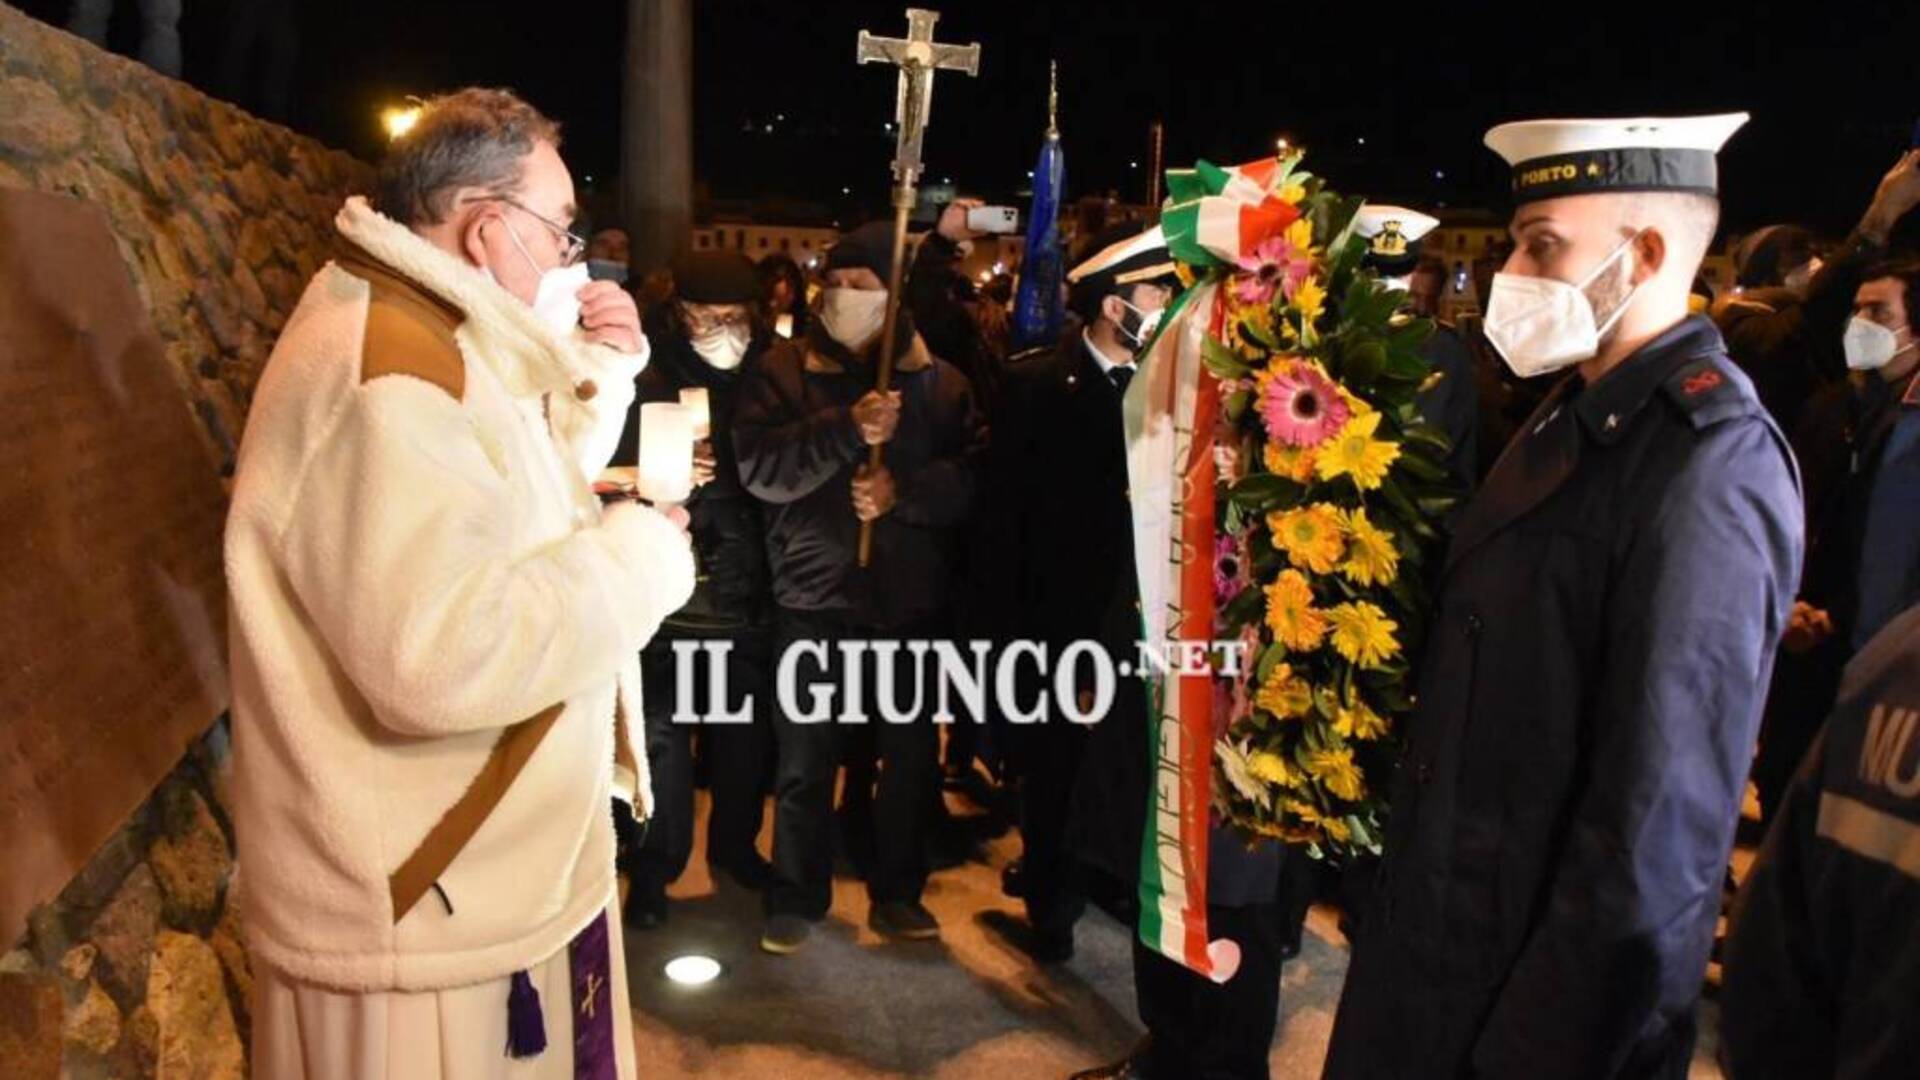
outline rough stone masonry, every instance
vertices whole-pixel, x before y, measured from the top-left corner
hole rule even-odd
[[[0,5],[0,185],[67,194],[97,204],[105,214],[169,359],[184,402],[202,422],[209,470],[230,470],[252,392],[276,335],[309,279],[332,250],[332,217],[346,194],[367,189],[372,175],[366,165]],[[225,720],[209,717],[209,732],[56,900],[35,912],[25,940],[0,943],[0,1069],[9,1077],[244,1077],[250,973],[234,902]]]

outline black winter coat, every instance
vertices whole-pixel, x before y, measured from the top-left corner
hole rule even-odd
[[[683,335],[674,328],[666,306],[648,311],[642,323],[653,351],[651,360],[636,381],[636,403],[678,401],[682,388],[704,387],[708,390],[713,450],[716,460],[714,479],[694,491],[686,504],[697,570],[695,591],[687,604],[663,623],[662,635],[667,637],[723,634],[766,621],[770,613],[770,578],[765,554],[762,508],[741,483],[731,437],[738,396],[746,371],[759,362],[773,342],[767,336],[755,336],[740,367],[730,372],[717,369],[700,358]],[[637,407],[625,426],[614,462],[631,465],[637,458]]]
[[[855,359],[814,342],[779,342],[744,377],[733,433],[741,484],[766,504],[766,546],[777,605],[798,611],[837,612],[871,628],[897,628],[943,614],[951,601],[960,526],[972,511],[977,487],[976,467],[985,447],[985,428],[964,375],[935,356],[917,336],[894,368],[892,388],[902,392],[902,414],[895,436],[886,446],[885,461],[896,482],[898,505],[876,522],[870,568],[857,567],[859,524],[852,506],[851,485],[856,468],[867,461],[868,451],[852,418],[851,406],[875,385],[869,358]]]
[[[1794,596],[1803,540],[1797,478],[1787,447],[1709,321],[1685,319],[1584,391],[1577,375],[1564,380],[1520,434],[1456,524],[1420,671],[1418,705],[1393,793],[1385,857],[1339,1007],[1327,1069],[1328,1077],[1684,1077],[1694,1041],[1694,1018],[1772,658]]]

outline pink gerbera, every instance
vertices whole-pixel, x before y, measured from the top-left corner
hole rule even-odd
[[[1242,257],[1237,264],[1244,273],[1236,276],[1234,286],[1236,299],[1245,304],[1264,304],[1270,302],[1278,290],[1289,296],[1311,271],[1312,263],[1308,252],[1295,248],[1284,231],[1261,242],[1249,256]]]
[[[1269,437],[1288,446],[1312,448],[1320,445],[1339,431],[1350,417],[1350,409],[1329,379],[1314,367],[1303,363],[1292,363],[1283,371],[1267,377],[1259,399],[1260,414]]]
[[[1222,607],[1237,596],[1250,583],[1250,573],[1241,538],[1234,533],[1223,533],[1217,538],[1214,556],[1213,579],[1216,608]]]

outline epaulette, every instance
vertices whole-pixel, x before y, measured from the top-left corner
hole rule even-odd
[[[1048,356],[1057,351],[1057,346],[1040,345],[1031,347],[1014,352],[1006,358],[1005,363],[1009,366],[1016,366],[1030,362],[1037,358]]]
[[[1663,389],[1695,429],[1705,428],[1726,419],[1746,414],[1757,408],[1757,401],[1745,387],[1744,379],[1723,356],[1707,355],[1684,364],[1665,380]]]

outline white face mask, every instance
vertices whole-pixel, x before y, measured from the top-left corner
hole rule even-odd
[[[1484,333],[1518,377],[1529,378],[1588,360],[1599,353],[1603,337],[1627,310],[1640,288],[1636,284],[1608,316],[1604,325],[1597,325],[1592,305],[1584,290],[1631,248],[1635,236],[1624,241],[1576,284],[1556,279],[1495,273],[1483,323]]]
[[[709,365],[720,370],[732,370],[740,366],[750,342],[751,332],[749,328],[743,327],[719,327],[690,339],[691,348]]]
[[[1911,341],[1904,348],[1897,343],[1897,332],[1861,316],[1853,316],[1843,336],[1843,348],[1848,369],[1859,371],[1877,370],[1885,367],[1899,354],[1913,348],[1916,343]]]
[[[874,340],[883,329],[888,295],[885,290],[858,289],[839,286],[829,286],[822,291],[820,316],[823,326],[832,338],[850,350],[858,352]]]
[[[540,276],[532,306],[537,318],[563,336],[572,334],[579,326],[581,307],[578,293],[591,279],[590,267],[584,262],[542,271],[511,226],[506,225],[507,233],[520,254]]]
[[[1121,336],[1129,341],[1135,350],[1142,348],[1152,337],[1165,313],[1163,308],[1148,312],[1144,311],[1119,296],[1113,297],[1125,307],[1136,319],[1136,326],[1130,330],[1124,321],[1118,325]]]

